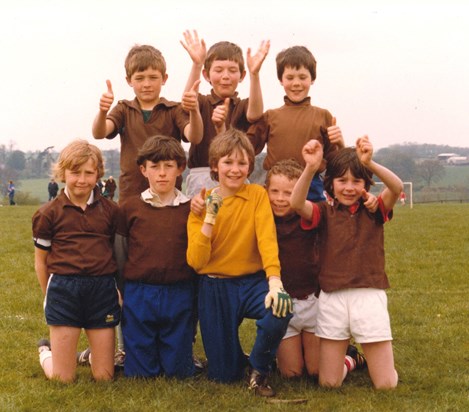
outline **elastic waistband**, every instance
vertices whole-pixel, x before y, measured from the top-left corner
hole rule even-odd
[[[189,173],[192,174],[205,174],[210,173],[210,167],[195,167],[197,168],[193,168],[189,169]]]
[[[207,278],[218,279],[243,279],[248,277],[259,276],[266,277],[265,272],[263,271],[259,271],[254,273],[242,275],[235,275],[237,276],[214,273],[202,274],[200,275],[205,276],[209,277]]]
[[[100,275],[90,274],[61,274],[55,273],[50,275],[57,276],[67,277],[84,278],[97,278],[116,277],[117,273],[113,273]]]

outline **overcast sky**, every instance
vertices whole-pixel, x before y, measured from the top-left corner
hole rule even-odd
[[[432,0],[357,1],[339,0],[172,0],[80,0],[14,0],[0,5],[1,92],[0,109],[0,143],[21,150],[41,150],[51,145],[60,150],[76,136],[92,140],[91,125],[98,108],[99,98],[106,89],[106,79],[111,79],[116,99],[133,99],[133,91],[125,82],[124,58],[134,44],[151,44],[161,50],[167,62],[169,78],[161,94],[171,100],[179,100],[190,69],[191,60],[179,42],[185,29],[197,29],[208,45],[225,39],[256,50],[262,39],[271,39],[271,50],[260,72],[265,110],[283,105],[283,90],[276,77],[275,56],[282,49],[295,45],[304,45],[310,49],[318,62],[318,77],[311,89],[312,104],[329,110],[337,119],[347,144],[352,144],[359,135],[368,134],[376,148],[407,142],[444,144],[469,147],[469,2],[461,0],[436,1]],[[96,141],[101,149],[119,148],[119,137],[111,141]],[[239,89],[240,97],[248,97],[248,75]],[[206,82],[201,85],[201,93],[210,92]]]

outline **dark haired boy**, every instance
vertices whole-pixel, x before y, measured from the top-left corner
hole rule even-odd
[[[280,160],[293,158],[303,165],[305,164],[301,154],[302,147],[311,139],[317,140],[324,146],[324,156],[326,160],[331,153],[344,145],[341,131],[339,127],[335,125],[335,119],[328,110],[311,105],[309,91],[316,78],[316,60],[310,51],[304,46],[294,46],[280,52],[276,57],[277,73],[278,78],[285,91],[284,105],[276,109],[267,110],[261,119],[252,126],[247,133],[255,148],[256,154],[260,153],[267,143],[267,153],[263,166],[267,171]],[[313,179],[308,196],[309,200],[325,200],[323,184],[319,174],[325,170],[325,161]]]
[[[194,364],[192,358],[194,287],[194,273],[186,261],[187,237],[187,220],[190,210],[190,200],[176,188],[176,180],[182,173],[186,164],[185,153],[180,143],[170,136],[156,136],[148,139],[138,152],[137,163],[142,174],[147,180],[149,187],[139,195],[130,196],[122,206],[122,216],[118,228],[118,240],[123,248],[117,253],[121,262],[123,254],[126,258],[123,268],[123,275],[125,280],[122,325],[126,355],[123,374],[128,377],[152,377],[161,375],[183,378],[194,375]]]

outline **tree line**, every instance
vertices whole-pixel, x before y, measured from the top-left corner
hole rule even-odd
[[[445,169],[443,165],[437,158],[438,153],[456,153],[462,156],[469,156],[469,148],[459,147],[453,147],[445,145],[407,143],[405,144],[396,144],[379,150],[376,154],[377,161],[394,171],[404,181],[420,182],[422,186],[430,186],[444,177]],[[44,178],[50,177],[51,166],[58,157],[58,152],[54,151],[52,146],[46,147],[42,150],[30,151],[25,152],[14,148],[14,143],[8,146],[3,144],[0,148],[0,181],[3,187],[8,180],[16,181],[21,179]],[[119,149],[103,150],[106,167],[106,175],[119,176]],[[264,176],[262,172],[262,163],[266,154],[262,153],[256,157],[256,167],[252,180],[261,183]]]

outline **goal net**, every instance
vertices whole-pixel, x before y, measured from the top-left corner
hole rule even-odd
[[[411,209],[412,207],[413,209],[413,183],[411,182],[403,182],[404,189],[403,192],[397,202],[399,205],[409,205]],[[384,183],[377,181],[379,182],[375,182],[375,186],[371,186],[370,192],[376,195],[377,195],[382,191],[384,187]]]

